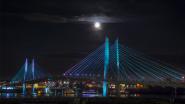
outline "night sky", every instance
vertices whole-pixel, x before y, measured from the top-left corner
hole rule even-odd
[[[13,77],[23,64],[26,57],[30,59],[35,58],[40,67],[41,67],[54,75],[60,75],[65,71],[74,65],[102,44],[106,35],[109,36],[112,43],[118,36],[121,43],[134,49],[142,52],[153,57],[181,68],[185,68],[185,0],[65,0],[67,1],[59,0],[1,0],[0,7],[0,80],[9,79]],[[93,24],[96,20],[102,23],[102,29],[98,30],[94,29]]]

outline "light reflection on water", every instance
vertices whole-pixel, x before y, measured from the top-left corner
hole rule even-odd
[[[99,94],[86,94],[88,93],[81,95],[84,97],[101,97],[103,95]]]
[[[8,98],[17,97],[17,93],[1,93],[1,95],[0,96],[4,98]]]
[[[72,97],[75,97],[75,94],[74,93],[70,93],[62,95],[48,94],[38,94],[24,95],[20,93],[0,93],[0,98],[15,98],[30,97],[34,98],[41,97],[46,97],[53,96],[51,97],[56,96]],[[100,94],[92,93],[94,94],[90,93],[85,93],[81,95],[83,96],[81,97],[102,97],[102,95]],[[141,97],[146,95],[142,95],[137,93],[138,94],[122,94],[119,96],[124,98],[125,97]],[[111,97],[116,97],[116,95],[108,95]],[[185,95],[181,96],[179,96],[185,98]],[[156,96],[154,95],[149,95],[152,96]]]
[[[76,96],[75,95],[74,93],[68,93],[63,95],[59,94],[55,94],[51,93],[52,94],[39,94],[35,93],[30,95],[24,95],[20,93],[0,93],[0,97],[3,98],[12,98],[27,97],[34,97],[32,98],[41,97],[56,96],[72,97]],[[102,95],[101,94],[93,93],[84,93],[83,92],[82,97],[102,97]],[[140,95],[138,94],[132,94],[130,95],[126,94],[122,94],[121,97],[126,97],[130,96],[137,97]],[[113,97],[117,95],[109,95]]]

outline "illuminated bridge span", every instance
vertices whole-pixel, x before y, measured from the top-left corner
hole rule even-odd
[[[158,60],[152,58],[142,53],[136,51],[128,47],[119,44],[118,39],[116,40],[114,44],[110,45],[109,46],[109,41],[107,37],[105,43],[105,44],[102,45],[96,50],[90,54],[88,56],[64,73],[64,76],[69,77],[77,78],[81,78],[94,79],[103,81],[103,85],[104,87],[107,82],[107,81],[111,81],[129,83],[142,83],[149,84],[170,85],[177,85],[175,84],[180,83],[184,82],[184,74],[183,70],[177,69],[172,66]],[[106,86],[105,88],[102,90],[105,90]]]
[[[28,59],[26,59],[24,64],[12,79],[11,81],[13,82],[22,81],[20,82],[29,81],[37,80],[50,76],[50,74],[45,71],[38,66],[35,62],[34,60],[34,58],[30,64],[28,61]]]
[[[35,63],[34,58],[31,63],[28,62],[28,58],[27,60],[26,58],[25,63],[21,68],[17,74],[12,78],[11,83],[15,84],[18,83],[22,83],[22,92],[25,96],[26,95],[27,83],[28,82],[30,82],[32,83],[32,93],[35,94],[34,80],[35,81],[40,80],[45,78],[49,76],[50,76],[50,74],[44,71]],[[32,82],[30,81],[34,81]]]

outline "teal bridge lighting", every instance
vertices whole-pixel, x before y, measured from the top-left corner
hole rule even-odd
[[[11,82],[13,83],[22,82],[23,86],[22,84],[22,91],[23,95],[26,95],[26,82],[28,81],[32,81],[42,79],[47,77],[51,75],[42,69],[36,64],[35,63],[34,59],[33,58],[31,63],[29,63],[27,58],[26,57],[25,63],[12,79]],[[33,94],[35,93],[35,89],[33,84],[32,88],[32,92]]]
[[[43,69],[37,64],[36,64],[34,59],[33,58],[30,64],[29,61],[26,57],[26,59],[24,65],[23,65],[11,80],[11,82],[15,82],[19,81],[23,82],[35,80],[41,79],[47,77],[51,75]]]
[[[181,83],[184,79],[181,77],[185,75],[184,70],[175,68],[175,67],[166,63],[153,58],[126,46],[120,44],[118,39],[112,44],[109,43],[109,40],[106,36],[105,43],[91,53],[81,61],[68,70],[63,74],[66,77],[79,78],[83,78],[95,80],[99,80],[103,81],[102,85],[103,89],[103,96],[107,96],[107,85],[109,81],[119,82],[130,83],[140,83],[154,85],[158,85],[173,86],[178,84],[176,83]]]
[[[107,96],[107,72],[109,65],[109,41],[108,37],[106,37],[105,44],[105,54],[104,58],[105,56],[104,61],[104,74],[103,87],[103,95],[104,97]]]

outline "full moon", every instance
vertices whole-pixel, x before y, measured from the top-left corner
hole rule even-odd
[[[95,21],[94,26],[96,29],[101,29],[101,25],[100,22],[96,22]]]

